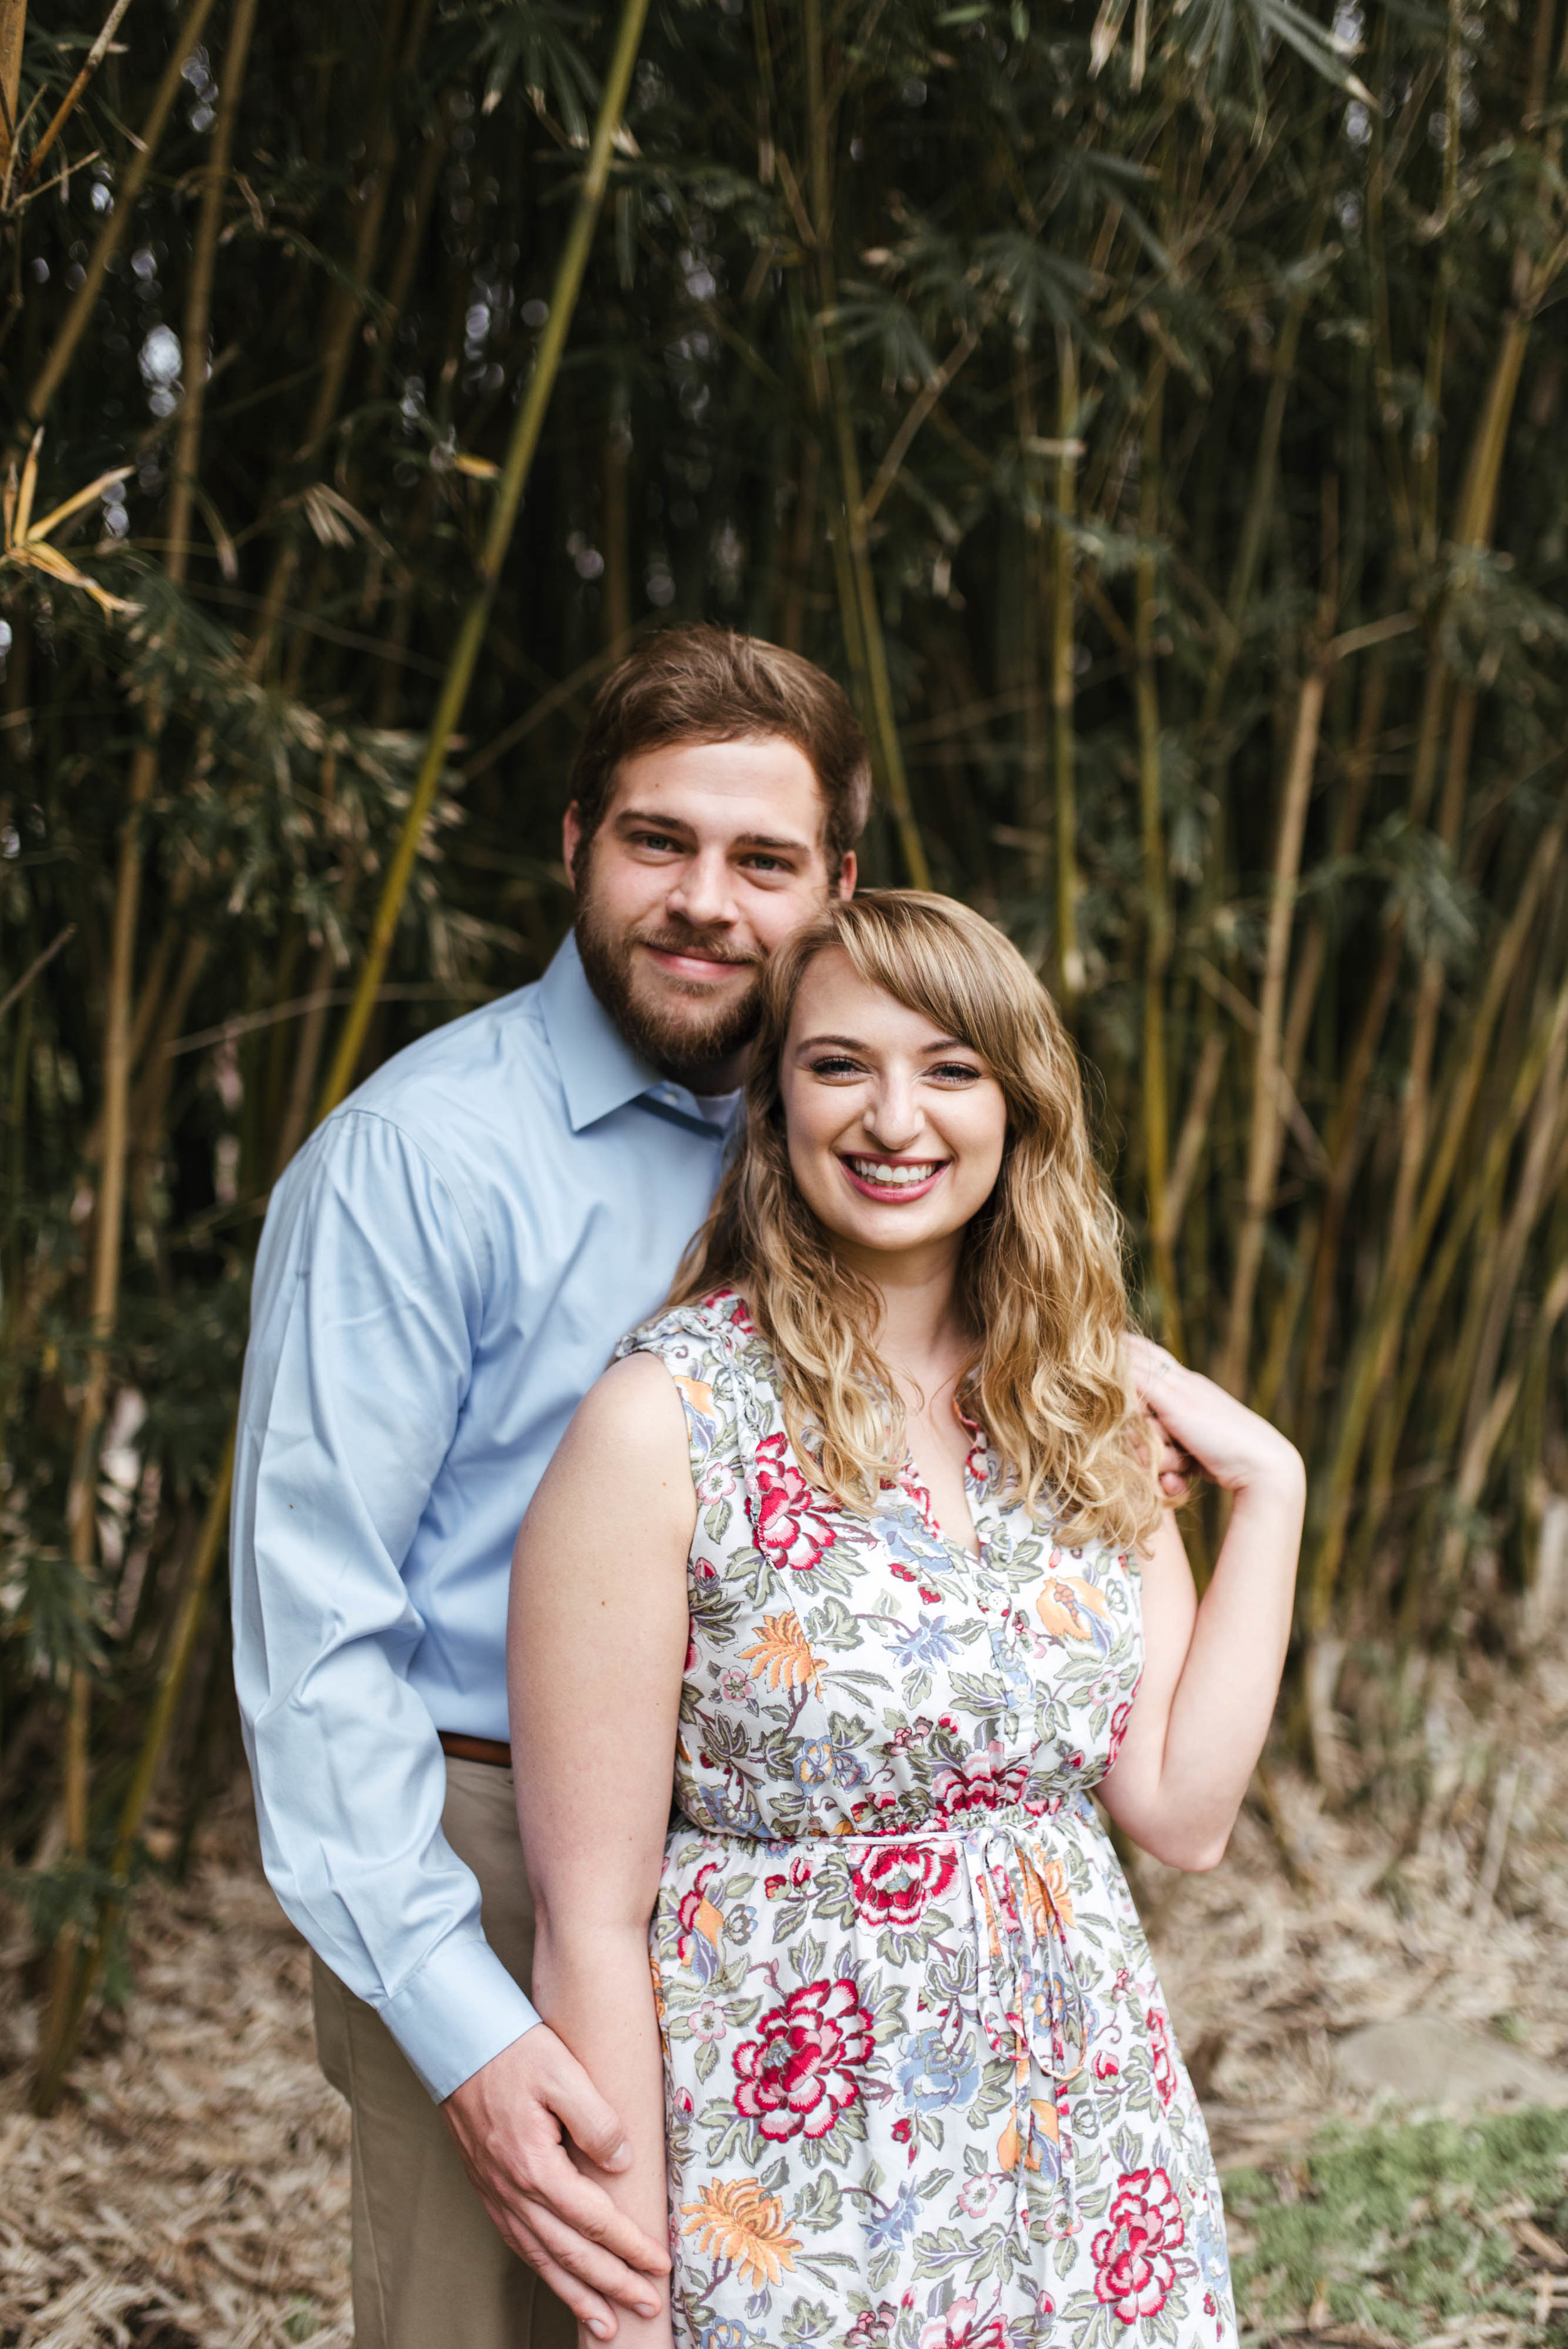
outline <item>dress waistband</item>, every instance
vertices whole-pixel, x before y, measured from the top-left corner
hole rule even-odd
[[[1026,1837],[1041,1834],[1053,1824],[1067,1819],[1093,1821],[1094,1814],[1086,1792],[1077,1790],[1049,1798],[1044,1805],[1010,1805],[958,1815],[939,1816],[910,1824],[842,1832],[832,1827],[789,1837],[772,1837],[694,1818],[678,1810],[673,1824],[677,1831],[690,1831],[725,1844],[746,1844],[780,1854],[806,1849],[823,1856],[835,1851],[856,1854],[894,1844],[941,1845],[981,1838],[994,1834]]]

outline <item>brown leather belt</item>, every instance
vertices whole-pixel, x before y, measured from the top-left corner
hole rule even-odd
[[[443,1751],[450,1757],[511,1769],[512,1750],[507,1742],[442,1731],[438,1734]]]

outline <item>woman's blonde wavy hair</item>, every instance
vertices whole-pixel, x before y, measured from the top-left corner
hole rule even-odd
[[[802,975],[820,953],[841,947],[859,977],[977,1051],[1006,1096],[1007,1127],[1002,1166],[992,1196],[968,1226],[960,1268],[961,1298],[975,1345],[957,1388],[961,1407],[983,1426],[1024,1506],[1070,1544],[1098,1539],[1121,1549],[1146,1547],[1160,1517],[1160,1495],[1121,1342],[1128,1323],[1118,1220],[1091,1155],[1077,1059],[1052,1002],[1017,950],[976,912],[934,893],[883,889],[834,903],[771,957],[748,1084],[745,1140],[724,1176],[708,1218],[686,1251],[668,1302],[675,1307],[729,1287],[741,1293],[778,1362],[790,1440],[817,1482],[851,1508],[865,1511],[907,1454],[904,1407],[874,1341],[881,1302],[872,1286],[839,1260],[830,1234],[804,1202],[790,1171],[780,1085],[780,1061]]]

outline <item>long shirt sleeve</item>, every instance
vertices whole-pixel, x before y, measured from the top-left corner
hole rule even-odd
[[[465,1408],[482,1330],[489,1265],[447,1182],[407,1133],[380,1114],[350,1109],[324,1128],[289,1170],[273,1202],[258,1263],[237,1449],[232,1545],[236,1676],[268,1877],[286,1913],[335,1974],[380,2014],[433,2096],[443,2097],[538,2020],[533,2008],[483,1939],[478,1883],[440,1832],[446,1766],[432,1714],[407,1676],[428,1627],[412,1599],[404,1568]]]
[[[308,1142],[275,1187],[258,1257],[236,1458],[232,1542],[236,1678],[268,1877],[291,1919],[333,1971],[381,2014],[431,2094],[443,2097],[538,2019],[483,1938],[478,1886],[439,1830],[446,1780],[438,1731],[506,1739],[505,1632],[511,1557],[518,1526],[571,1415],[626,1330],[655,1309],[714,1194],[726,1143],[725,1117],[643,1064],[594,999],[570,936],[541,981],[438,1029],[386,1063]]]

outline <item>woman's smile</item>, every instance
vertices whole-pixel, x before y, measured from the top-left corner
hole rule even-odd
[[[840,1163],[855,1189],[863,1195],[900,1206],[929,1193],[950,1162],[930,1158],[903,1160],[858,1154],[840,1155]]]

